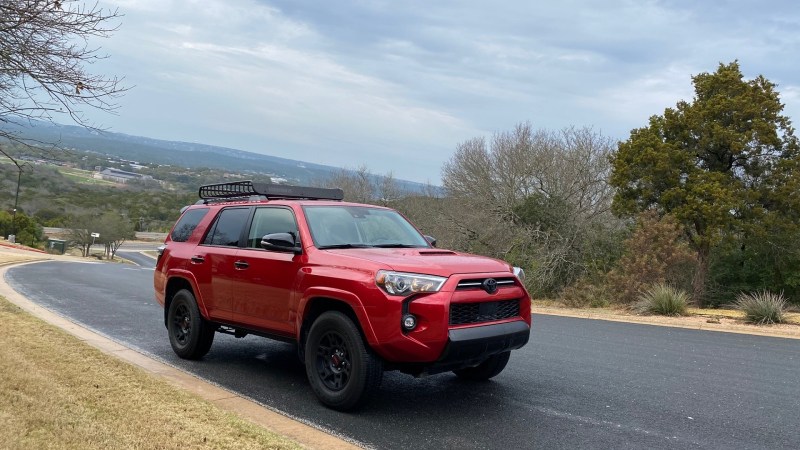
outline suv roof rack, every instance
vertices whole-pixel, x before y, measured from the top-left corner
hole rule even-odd
[[[267,199],[300,199],[323,200],[342,200],[344,196],[341,188],[323,188],[287,185],[247,181],[241,181],[204,185],[199,188],[199,197],[204,201],[220,199],[245,199],[254,196],[263,196]]]

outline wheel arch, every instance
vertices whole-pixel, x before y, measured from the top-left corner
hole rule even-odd
[[[327,295],[318,295],[309,298],[305,301],[298,330],[298,349],[302,357],[307,336],[311,326],[317,318],[325,312],[330,311],[338,311],[350,318],[358,329],[366,345],[370,347],[375,338],[374,333],[363,310],[363,307],[359,304],[354,308],[350,302]]]
[[[194,280],[180,275],[170,276],[167,282],[165,290],[164,317],[164,323],[167,327],[167,318],[171,302],[175,294],[182,289],[186,289],[190,291],[195,298],[199,310],[202,316],[207,319],[208,315],[204,303],[201,298],[199,291],[196,287]]]

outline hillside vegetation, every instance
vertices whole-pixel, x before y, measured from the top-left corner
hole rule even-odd
[[[692,102],[682,101],[659,116],[653,116],[645,127],[633,130],[628,140],[618,143],[592,128],[571,127],[556,131],[536,129],[528,122],[489,137],[476,137],[460,143],[442,169],[444,188],[420,185],[409,191],[408,184],[389,175],[374,175],[366,168],[332,171],[305,184],[342,187],[348,200],[394,207],[409,217],[424,233],[438,237],[439,246],[495,257],[526,269],[526,285],[535,297],[555,299],[570,306],[589,307],[617,304],[635,308],[644,294],[658,287],[673,289],[676,297],[688,293],[694,305],[732,305],[741,293],[770,292],[782,295],[788,305],[800,303],[800,169],[800,148],[773,84],[762,77],[747,81],[735,62],[694,77],[696,96]],[[10,146],[10,153],[25,160],[17,219],[22,240],[37,245],[37,226],[85,227],[103,223],[106,236],[127,236],[135,230],[166,232],[178,216],[181,207],[196,200],[196,189],[200,184],[243,179],[284,182],[264,174],[215,168],[186,167],[118,157],[96,150],[59,153],[59,161],[31,161],[31,148]],[[91,174],[104,167],[135,171],[153,178],[131,181],[123,185],[96,180]],[[10,211],[18,173],[14,165],[0,165],[1,202]],[[0,231],[8,235],[10,215],[0,215]]]

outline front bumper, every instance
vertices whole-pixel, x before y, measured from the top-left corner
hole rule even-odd
[[[530,328],[525,321],[515,321],[504,323],[450,330],[448,343],[440,359],[427,368],[425,372],[431,374],[471,367],[478,365],[493,355],[520,348],[528,342],[530,334]]]
[[[504,285],[491,294],[479,287],[460,287],[467,282],[488,278],[511,278],[505,273],[452,275],[440,292],[411,297],[407,299],[387,298],[367,311],[375,336],[370,344],[389,366],[420,373],[429,367],[433,370],[446,371],[478,364],[492,355],[521,347],[528,341],[531,323],[530,298],[521,283],[517,279],[513,285]],[[405,311],[417,317],[417,326],[413,331],[403,332],[400,326],[402,315]],[[515,310],[510,307],[514,302],[519,307]]]

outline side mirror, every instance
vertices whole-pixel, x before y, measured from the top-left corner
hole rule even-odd
[[[263,236],[260,244],[263,249],[284,252],[292,252],[296,254],[302,253],[302,250],[293,233],[274,233]]]
[[[437,240],[433,237],[428,235],[424,235],[424,237],[429,244],[433,247],[436,247]]]

